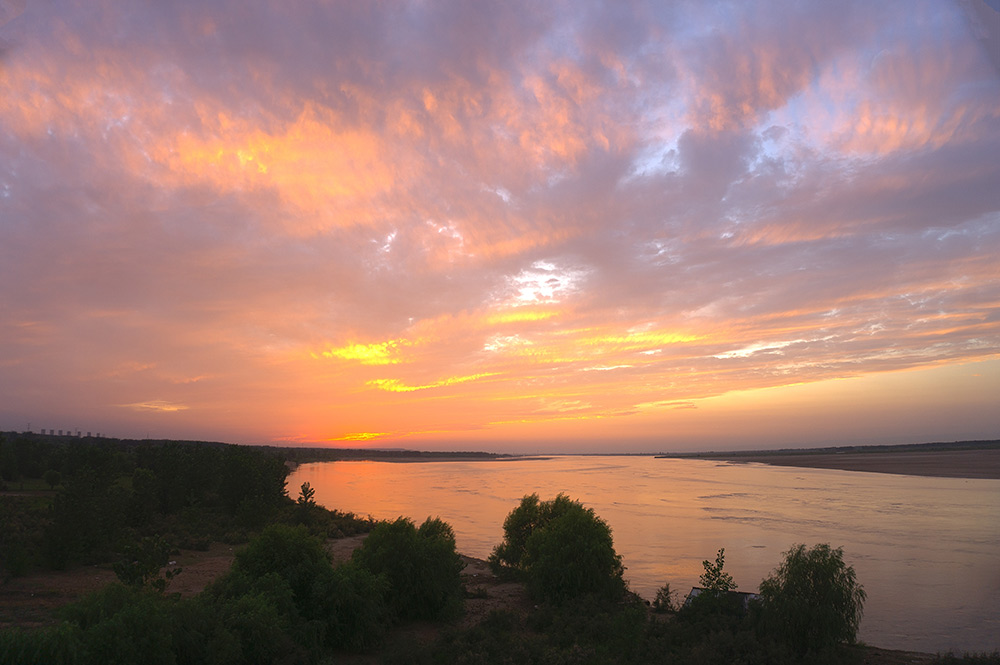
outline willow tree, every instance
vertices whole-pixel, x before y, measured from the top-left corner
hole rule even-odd
[[[844,562],[842,548],[832,548],[827,544],[819,544],[809,549],[802,545],[796,545],[786,552],[783,563],[760,585],[763,623],[770,633],[800,653],[824,651],[840,643],[854,643],[860,625],[866,594],[862,586],[857,581],[854,569]]]

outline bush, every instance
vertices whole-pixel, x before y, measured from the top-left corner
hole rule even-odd
[[[653,611],[659,613],[671,613],[677,611],[676,592],[672,591],[669,583],[665,583],[661,588],[657,590],[652,606]]]
[[[390,618],[387,602],[389,595],[389,585],[384,577],[377,576],[353,563],[348,563],[337,567],[314,586],[311,606],[315,617],[324,622],[325,636],[324,640],[327,645],[334,648],[361,651],[375,646],[381,641]]]
[[[319,640],[311,637],[294,606],[293,594],[286,581],[276,574],[271,574],[253,581],[252,587],[240,593],[221,598],[211,606],[219,624],[209,649],[213,656],[212,662],[230,662],[262,665],[277,662],[306,662],[308,647],[315,648]]]
[[[325,573],[333,568],[321,541],[310,535],[304,527],[293,527],[277,524],[268,527],[246,547],[236,554],[232,572],[238,574],[244,574],[251,579],[258,579],[270,574],[276,574],[287,582],[294,595],[296,606],[302,608],[311,596],[313,584]]]
[[[232,570],[208,589],[203,599],[220,619],[222,626],[215,636],[213,650],[227,654],[238,662],[272,662],[279,652],[305,658],[302,654],[316,653],[322,648],[361,650],[374,645],[381,639],[389,614],[386,604],[388,585],[385,580],[352,564],[334,568],[320,540],[310,535],[304,526],[271,525],[237,554]]]
[[[826,650],[842,642],[854,643],[861,619],[866,595],[861,585],[857,583],[854,569],[844,563],[842,548],[833,549],[827,544],[818,544],[811,549],[799,544],[786,552],[784,562],[760,586],[762,620],[765,630],[800,654]]]
[[[563,602],[586,595],[593,595],[610,600],[620,599],[626,591],[621,558],[615,551],[610,527],[591,510],[561,494],[551,501],[539,502],[537,495],[525,496],[518,507],[507,516],[504,525],[505,540],[496,547],[490,557],[491,567],[497,572],[511,571],[523,577],[534,595],[545,600]]]
[[[60,626],[26,630],[17,628],[0,630],[0,663],[15,663],[19,665],[68,665],[80,662],[81,645],[79,628],[63,622]]]
[[[175,603],[158,594],[117,584],[111,584],[63,608],[60,612],[61,617],[77,628],[79,632],[64,634],[63,639],[72,638],[79,643],[76,662],[93,663],[162,663],[167,664],[176,662],[174,651],[174,637],[176,630],[173,611]]]
[[[453,616],[460,611],[464,596],[460,573],[465,566],[456,550],[454,534],[451,526],[439,519],[428,519],[417,529],[411,520],[399,517],[396,521],[380,523],[373,529],[360,548],[354,552],[353,559],[357,564],[374,575],[384,576],[391,589],[391,605],[395,614],[402,619],[432,619]]]
[[[137,542],[125,545],[121,559],[113,565],[114,573],[122,583],[129,586],[152,589],[160,592],[164,591],[170,579],[182,572],[180,568],[166,570],[161,578],[160,570],[168,564],[171,547],[162,537],[144,537]]]

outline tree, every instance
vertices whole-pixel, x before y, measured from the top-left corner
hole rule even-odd
[[[304,482],[300,488],[300,494],[297,498],[295,508],[298,521],[302,524],[312,527],[315,518],[320,514],[315,499],[315,489],[311,487],[310,482]]]
[[[310,509],[316,506],[316,503],[314,498],[315,494],[315,489],[311,488],[310,482],[304,482],[300,488],[300,495],[295,502],[304,509]]]
[[[857,581],[854,569],[844,563],[842,548],[832,548],[827,544],[819,544],[810,549],[801,544],[793,547],[786,553],[783,563],[760,585],[760,591],[763,625],[766,630],[798,652],[822,651],[843,642],[854,643],[861,620],[866,593]]]
[[[523,496],[519,505],[507,515],[503,524],[504,540],[494,548],[489,557],[489,564],[494,573],[499,574],[511,571],[523,571],[527,540],[535,530],[541,527],[551,519],[551,514],[542,515],[542,507],[537,494]],[[555,501],[546,503],[546,512],[551,513],[554,505],[564,499],[569,500],[560,494]]]
[[[181,568],[165,569],[161,577],[161,569],[169,563],[170,546],[161,536],[144,537],[137,542],[126,545],[120,560],[113,565],[113,570],[120,581],[127,586],[143,589],[151,589],[162,593],[171,579],[181,572]]]
[[[717,556],[714,564],[707,559],[702,562],[705,571],[700,577],[700,582],[704,589],[711,594],[718,596],[736,590],[737,586],[730,574],[723,572],[724,562],[724,548],[720,548],[717,553]]]
[[[322,644],[334,649],[360,649],[373,645],[381,636],[388,617],[386,601],[389,590],[385,580],[354,564],[345,564],[334,568],[321,540],[309,534],[306,528],[276,524],[269,526],[245,548],[238,553],[229,572],[209,586],[202,598],[225,629],[235,636],[235,662],[313,662],[302,655]]]
[[[418,529],[410,519],[400,517],[396,521],[379,523],[352,556],[353,562],[374,575],[384,577],[390,585],[393,610],[401,619],[432,619],[448,617],[460,611],[463,598],[461,572],[465,565],[456,549],[454,533],[450,525],[438,519],[428,518]]]
[[[676,612],[677,608],[676,596],[675,592],[671,590],[669,583],[665,583],[662,587],[657,590],[652,606],[654,612],[661,613],[669,613]]]
[[[490,564],[495,571],[512,573],[523,578],[534,595],[545,600],[564,602],[587,594],[608,600],[620,599],[626,591],[621,558],[615,551],[610,527],[589,508],[561,494],[551,501],[541,502],[535,494],[523,497],[521,504],[504,521],[504,541],[496,547],[490,557]]]
[[[50,489],[54,489],[62,481],[61,475],[58,470],[53,469],[49,469],[44,473],[43,478],[46,483],[50,486]]]

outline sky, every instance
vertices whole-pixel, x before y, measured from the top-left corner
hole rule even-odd
[[[703,450],[1000,438],[1000,5],[980,0],[868,2],[394,1],[381,2],[0,0],[0,429],[81,431],[121,437],[183,438],[248,443],[532,452]]]

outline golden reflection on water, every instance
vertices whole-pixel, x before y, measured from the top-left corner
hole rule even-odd
[[[997,649],[1000,632],[1000,569],[995,565],[1000,538],[1000,481],[928,478],[692,460],[655,459],[647,457],[564,457],[546,460],[422,463],[342,462],[301,465],[288,479],[291,495],[307,480],[316,490],[316,500],[327,507],[380,518],[410,517],[419,522],[429,516],[440,517],[455,527],[459,550],[484,559],[502,536],[502,522],[524,494],[535,492],[547,500],[562,492],[592,508],[612,526],[616,550],[623,555],[631,588],[649,600],[664,582],[683,594],[698,581],[704,559],[713,559],[718,548],[726,547],[726,567],[742,590],[751,591],[779,564],[783,553],[795,543],[841,545],[869,595],[860,638],[878,646],[932,651]]]

